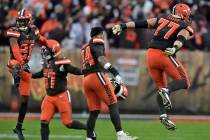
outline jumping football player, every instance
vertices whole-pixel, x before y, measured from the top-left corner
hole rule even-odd
[[[86,125],[76,120],[72,120],[72,116],[71,99],[70,94],[67,89],[67,77],[68,73],[71,73],[77,75],[83,75],[82,71],[78,68],[71,65],[71,61],[68,59],[66,59],[58,56],[61,52],[60,44],[56,41],[54,40],[50,40],[49,39],[48,44],[51,49],[47,48],[48,47],[43,46],[41,50],[41,54],[43,59],[43,69],[39,72],[32,75],[32,78],[40,78],[44,77],[45,79],[45,85],[47,94],[42,102],[41,109],[41,136],[42,140],[48,140],[50,132],[49,127],[50,120],[51,120],[56,110],[57,109],[60,114],[63,123],[67,128],[74,129],[81,129],[86,130]]]
[[[121,126],[121,122],[118,108],[117,103],[117,98],[114,92],[114,89],[111,83],[105,75],[104,72],[106,70],[112,73],[115,78],[116,81],[121,84],[122,82],[121,78],[118,71],[117,71],[115,67],[112,66],[105,56],[104,40],[103,29],[100,27],[95,27],[91,29],[91,39],[88,44],[84,45],[81,51],[82,63],[82,69],[84,76],[84,89],[87,99],[87,101],[90,113],[87,122],[87,136],[86,140],[96,140],[96,136],[94,132],[95,126],[96,121],[100,112],[101,105],[100,107],[101,101],[102,101],[108,106],[110,114],[111,120],[115,128],[117,137],[118,140],[133,140],[137,139],[137,137],[133,137],[126,134],[123,130]]]
[[[190,26],[191,22],[191,16],[192,12],[188,5],[180,3],[174,6],[173,9],[172,14],[168,14],[157,16],[159,17],[140,21],[129,22],[118,25],[115,25],[112,29],[114,34],[119,35],[126,29],[144,28],[155,29],[154,35],[149,48],[147,52],[147,65],[150,74],[158,89],[157,99],[160,110],[160,119],[162,123],[169,130],[175,130],[176,126],[172,121],[170,121],[166,113],[166,109],[171,109],[172,105],[169,97],[169,93],[173,92],[180,89],[188,89],[190,86],[188,75],[185,69],[181,63],[176,59],[176,54],[193,33],[192,27]],[[167,83],[166,74],[174,80],[168,84]]]
[[[18,118],[16,127],[13,130],[17,135],[20,140],[24,140],[24,137],[22,133],[22,125],[27,111],[28,101],[30,93],[30,87],[31,77],[30,68],[28,64],[29,61],[31,56],[32,50],[34,46],[36,41],[38,41],[40,45],[45,45],[47,46],[46,38],[40,35],[39,31],[35,25],[33,25],[32,19],[32,15],[30,11],[25,9],[23,9],[18,12],[18,15],[16,21],[16,25],[5,32],[5,37],[6,35],[9,39],[10,43],[10,50],[11,56],[9,61],[8,64],[9,71],[11,72],[14,79],[15,86],[17,87],[20,95],[20,105]]]

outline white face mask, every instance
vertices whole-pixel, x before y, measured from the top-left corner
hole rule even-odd
[[[41,50],[41,55],[43,59],[48,60],[52,59],[52,56],[50,51],[44,46],[43,46]]]

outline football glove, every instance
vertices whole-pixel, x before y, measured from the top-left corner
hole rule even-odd
[[[28,64],[26,63],[22,65],[23,70],[26,72],[30,73],[30,68]]]
[[[112,27],[112,31],[114,35],[120,35],[122,32],[123,31],[121,25],[116,25]]]
[[[170,56],[174,55],[179,49],[179,48],[175,46],[171,48],[166,48],[165,53]]]

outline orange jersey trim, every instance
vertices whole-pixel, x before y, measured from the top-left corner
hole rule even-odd
[[[93,43],[95,43],[104,44],[104,40],[100,39],[96,38],[98,39],[93,39]]]
[[[55,65],[59,65],[70,64],[71,62],[72,61],[68,59],[65,59],[61,60],[55,61]]]

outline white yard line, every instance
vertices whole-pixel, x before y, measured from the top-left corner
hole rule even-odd
[[[84,137],[80,135],[50,135],[50,138],[57,138],[68,139],[72,138],[77,139],[82,139],[83,138],[84,140]],[[12,138],[17,139],[17,136],[14,134],[1,134],[0,132],[0,139],[7,138]],[[42,136],[38,135],[29,134],[25,134],[23,135],[27,138],[39,138]]]
[[[152,120],[156,119],[155,120],[159,118],[159,115],[155,115],[139,114],[122,114],[120,115],[122,119],[137,119],[148,120]],[[210,116],[208,115],[170,115],[171,118],[184,119],[199,120],[197,119],[202,120],[210,120]],[[19,113],[13,113],[1,112],[0,114],[0,118],[16,118],[18,114]],[[88,118],[89,114],[87,113],[83,113],[79,114],[73,114],[73,118],[84,118],[84,119]],[[32,118],[39,119],[40,115],[40,113],[27,113],[26,117]],[[111,117],[107,114],[101,114],[100,113],[99,118],[106,119],[110,118]],[[54,116],[54,118],[60,118],[59,114],[57,112]]]

